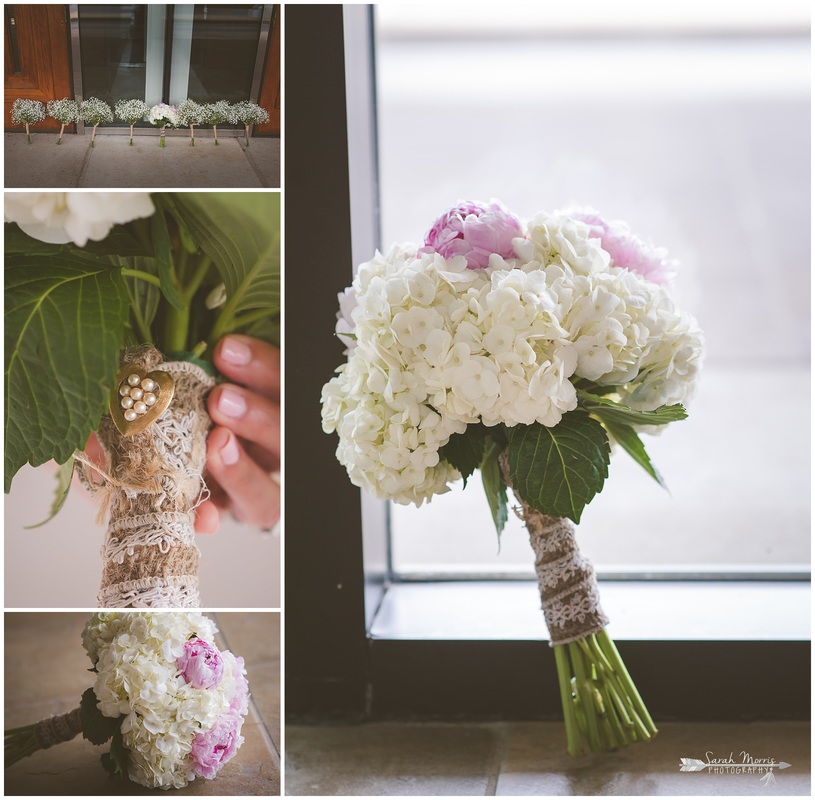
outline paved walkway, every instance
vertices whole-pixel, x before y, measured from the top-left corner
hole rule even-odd
[[[222,136],[216,149],[209,131],[196,136],[196,147],[190,147],[188,137],[168,136],[165,149],[159,147],[158,136],[135,136],[132,148],[126,135],[97,135],[95,147],[90,148],[90,135],[64,135],[61,145],[56,146],[57,136],[52,133],[31,133],[32,144],[28,146],[24,133],[10,132],[4,134],[4,184],[5,188],[216,188],[280,188],[280,138],[254,137],[248,149],[243,138]]]

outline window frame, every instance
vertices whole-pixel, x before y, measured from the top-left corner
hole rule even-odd
[[[394,717],[557,718],[561,712],[553,659],[542,618],[540,640],[387,638],[372,637],[371,626],[395,578],[389,572],[386,503],[361,497],[334,456],[336,439],[322,433],[316,399],[340,360],[340,346],[332,345],[338,293],[347,284],[353,264],[365,259],[377,244],[376,157],[372,6],[286,6],[286,49],[285,248],[287,259],[285,338],[286,431],[285,444],[285,567],[286,714],[289,721],[332,718],[361,719]],[[680,640],[667,631],[663,638],[630,638],[617,643],[656,719],[803,719],[809,715],[810,645],[803,639],[772,639],[772,632],[739,640]],[[727,582],[735,599],[750,588],[750,580]],[[797,692],[767,692],[769,686],[796,686]],[[809,603],[800,610],[806,620]]]

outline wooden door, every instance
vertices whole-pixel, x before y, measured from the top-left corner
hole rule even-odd
[[[279,134],[281,127],[281,5],[276,5],[274,11],[273,24],[271,32],[260,95],[258,103],[269,112],[270,123],[254,126],[253,133],[264,134]]]
[[[14,100],[18,98],[38,100],[45,103],[53,99],[72,98],[69,38],[68,5],[5,4],[4,11],[4,127],[11,128],[10,110]],[[59,130],[60,122],[47,118],[33,130]]]

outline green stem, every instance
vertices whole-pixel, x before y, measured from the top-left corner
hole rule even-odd
[[[207,345],[206,341],[201,341],[193,348],[192,353],[193,358],[201,358],[206,350],[208,345]]]
[[[574,641],[568,644],[569,654],[574,672],[579,699],[585,716],[590,750],[596,752],[602,749],[592,693],[593,694],[586,670],[586,665],[583,660],[581,650]]]
[[[189,305],[198,289],[205,278],[211,266],[212,262],[210,256],[204,255],[190,278],[186,283],[182,296],[185,302]]]
[[[612,639],[605,629],[597,634],[598,645],[604,653],[612,667],[619,675],[626,688],[626,692],[637,714],[644,723],[651,736],[657,733],[657,729],[635,685],[628,672]]]
[[[567,751],[570,756],[575,757],[582,755],[582,749],[571,689],[569,660],[564,645],[555,645],[554,650],[562,705],[564,713],[567,741]]]
[[[153,339],[149,326],[135,303],[131,304],[131,310],[133,314],[139,334],[142,337],[143,343],[151,343]]]
[[[166,329],[166,337],[164,349],[168,352],[174,352],[186,350],[190,318],[190,309],[188,305],[181,309],[176,309],[171,306],[168,310]]]
[[[142,280],[152,284],[160,288],[161,284],[160,279],[156,276],[146,272],[139,270],[127,268],[121,268],[121,274],[126,277],[130,277]]]

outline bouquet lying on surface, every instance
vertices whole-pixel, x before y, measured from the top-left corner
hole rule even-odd
[[[557,665],[570,754],[609,749],[653,736],[655,727],[608,634],[591,565],[577,552],[573,525],[606,480],[612,441],[628,452],[651,476],[661,483],[638,434],[686,417],[682,403],[691,396],[702,358],[702,338],[694,319],[676,308],[665,285],[675,265],[619,223],[609,223],[591,210],[536,215],[525,224],[499,204],[462,203],[435,222],[422,246],[400,245],[362,265],[352,285],[342,296],[337,332],[349,348],[347,361],[322,391],[323,430],[340,434],[337,455],[353,483],[381,498],[419,505],[479,469],[499,536],[508,516],[507,488],[514,492],[536,556],[538,582]]]
[[[217,380],[210,360],[215,344],[227,333],[238,332],[278,345],[280,298],[279,194],[222,193],[45,193],[6,193],[5,258],[5,489],[23,464],[37,466],[53,459],[60,465],[60,488],[52,512],[56,514],[69,488],[74,467],[108,513],[102,584],[98,599],[100,607],[197,607],[199,554],[193,528],[196,505],[207,497],[203,474],[209,427],[206,396]],[[82,452],[94,430],[106,454],[101,465]]]
[[[249,692],[243,660],[227,650],[220,651],[213,642],[217,628],[211,620],[195,612],[99,612],[89,620],[83,633],[83,643],[96,675],[95,685],[84,693],[79,707],[68,713],[5,732],[5,768],[42,749],[73,739],[79,732],[96,746],[110,742],[110,750],[102,756],[102,765],[110,772],[151,788],[182,788],[197,777],[211,779],[234,756],[244,740],[240,733],[248,707]]]

